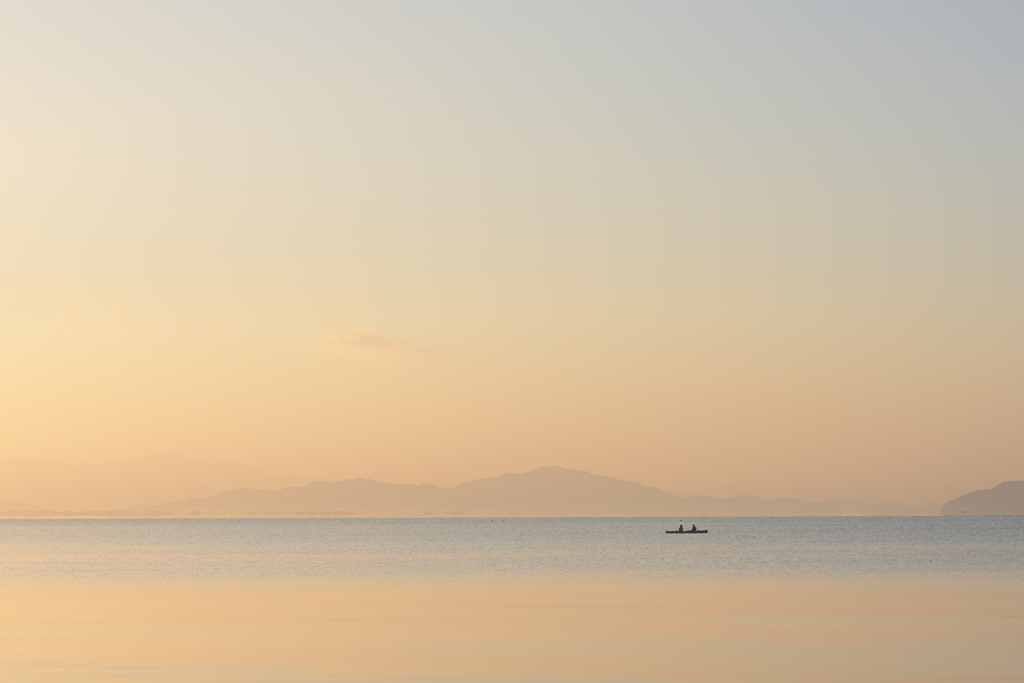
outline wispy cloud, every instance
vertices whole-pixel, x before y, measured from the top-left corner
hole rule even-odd
[[[334,347],[341,347],[354,348],[372,351],[390,353],[421,353],[425,351],[417,345],[406,342],[395,340],[375,330],[366,328],[350,328],[345,331],[330,334],[327,339],[328,345]]]

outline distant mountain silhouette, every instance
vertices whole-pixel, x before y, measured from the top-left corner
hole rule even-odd
[[[179,515],[228,516],[285,515],[291,516],[346,515],[365,517],[451,516],[498,517],[535,516],[540,517],[595,516],[802,516],[860,514],[906,514],[907,510],[899,506],[869,506],[837,501],[810,503],[790,498],[765,500],[751,496],[722,499],[703,497],[680,498],[668,492],[641,484],[559,467],[542,467],[523,474],[509,474],[477,480],[449,488],[428,485],[405,485],[382,483],[366,479],[324,482],[275,490],[236,489],[206,498],[195,497],[159,505],[137,506],[139,513],[169,513]]]
[[[26,512],[38,510],[40,509],[27,504],[21,503],[4,501],[0,501],[0,514],[11,512]]]
[[[225,490],[243,487],[276,488],[300,482],[292,478],[271,476],[237,463],[227,462],[216,464],[202,463],[180,455],[156,455],[129,460],[97,464],[65,464],[29,458],[0,458],[0,501],[7,501],[0,508],[2,512],[38,509],[88,511],[93,510],[112,510],[149,502],[196,496],[208,496]]]
[[[964,495],[950,501],[941,507],[942,515],[1024,515],[1024,481],[1006,481],[993,488],[975,491]]]

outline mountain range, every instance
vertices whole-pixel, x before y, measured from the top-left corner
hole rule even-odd
[[[215,464],[202,463],[181,455],[170,454],[95,464],[66,464],[30,458],[0,458],[0,513],[22,510],[116,510],[142,503],[213,495],[229,489],[245,487],[262,488],[277,488],[307,482],[291,477],[272,476],[236,462],[226,462]]]
[[[959,497],[947,503],[941,507],[941,514],[946,515],[1024,515],[1024,481],[1006,481],[991,489],[978,490]]]
[[[718,498],[703,496],[682,497],[650,486],[561,467],[543,467],[524,473],[510,473],[449,487],[385,483],[366,479],[310,482],[270,475],[237,463],[206,464],[178,455],[165,455],[94,465],[69,465],[30,459],[0,459],[0,517],[100,516],[138,517],[157,516],[354,516],[358,517],[461,516],[492,517],[539,516],[809,516],[933,514],[939,510],[911,509],[901,504],[873,505],[837,500],[809,502],[792,498],[764,499],[753,496]],[[966,495],[943,506],[943,514],[1023,514],[1024,482],[1006,482],[995,488]],[[988,512],[1021,508],[1018,512]]]
[[[508,474],[473,481],[449,488],[430,485],[406,485],[383,483],[365,479],[315,483],[276,490],[236,489],[205,498],[191,498],[158,505],[137,507],[139,513],[214,516],[258,516],[262,515],[387,517],[432,516],[514,517],[623,516],[807,516],[883,514],[909,514],[904,506],[873,506],[837,501],[815,503],[789,498],[766,500],[750,496],[721,499],[700,496],[686,498],[646,485],[559,467],[544,467],[520,474]]]

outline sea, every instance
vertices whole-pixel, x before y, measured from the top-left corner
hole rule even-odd
[[[956,517],[407,519],[0,519],[0,681],[585,681],[1024,681],[1024,517]],[[708,535],[665,534],[681,524],[709,530]]]

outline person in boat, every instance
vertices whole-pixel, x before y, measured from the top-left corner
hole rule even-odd
[[[684,531],[682,523],[681,525],[680,523],[678,531],[681,532],[683,532]]]
[[[692,527],[692,531],[697,531],[697,528],[695,524]]]

